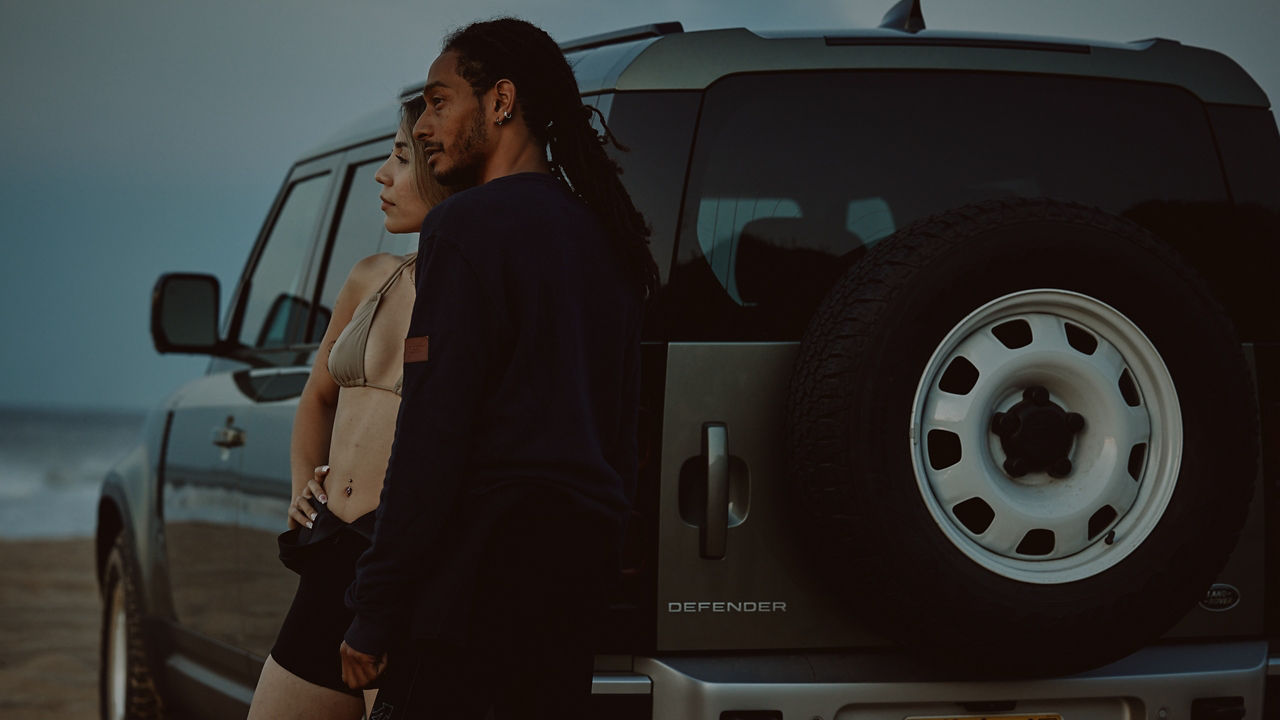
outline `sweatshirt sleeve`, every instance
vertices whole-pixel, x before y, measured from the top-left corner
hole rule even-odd
[[[439,544],[446,519],[457,503],[493,355],[495,303],[483,290],[478,275],[455,244],[437,237],[423,243],[426,255],[417,278],[417,293],[407,338],[402,397],[391,454],[378,507],[371,547],[361,556],[345,601],[356,615],[345,636],[348,646],[377,657],[387,650],[393,637],[407,630],[407,612],[416,582],[429,559],[429,549]]]
[[[621,426],[619,439],[620,451],[615,466],[618,470],[622,481],[625,498],[629,504],[634,504],[638,481],[638,432],[641,383],[641,352],[639,311],[633,323],[632,341],[627,352],[622,380],[623,384]]]

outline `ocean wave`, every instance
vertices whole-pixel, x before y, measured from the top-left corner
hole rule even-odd
[[[101,482],[108,471],[136,442],[142,416],[128,413],[6,409],[0,409],[0,539],[24,539],[92,536],[96,520],[96,507]]]
[[[92,537],[95,529],[98,489],[94,487],[82,487],[55,493],[39,493],[17,500],[0,502],[0,539],[42,539]]]

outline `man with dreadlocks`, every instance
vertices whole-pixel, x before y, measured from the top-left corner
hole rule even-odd
[[[356,613],[341,649],[344,679],[353,688],[380,681],[373,718],[582,717],[590,691],[593,631],[616,580],[624,520],[635,490],[640,323],[643,299],[658,283],[644,221],[620,182],[619,172],[594,129],[571,70],[555,42],[537,26],[505,17],[468,26],[448,37],[423,89],[428,107],[414,128],[433,176],[447,186],[470,187],[437,206],[422,225],[416,299],[405,349],[403,399],[372,545],[362,558],[346,600]]]

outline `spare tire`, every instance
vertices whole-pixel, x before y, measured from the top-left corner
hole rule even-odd
[[[1250,375],[1230,321],[1190,266],[1141,227],[1098,210],[1049,200],[1012,200],[970,205],[906,227],[877,245],[835,285],[818,310],[804,338],[789,390],[789,450],[799,521],[819,570],[874,627],[930,657],[987,675],[1063,674],[1116,660],[1164,633],[1202,597],[1226,561],[1246,515],[1256,473],[1258,426]]]

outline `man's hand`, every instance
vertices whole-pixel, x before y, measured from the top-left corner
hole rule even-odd
[[[352,689],[362,689],[374,681],[386,669],[387,659],[386,653],[379,659],[351,648],[344,640],[340,647],[340,653],[342,661],[342,679],[346,685]]]

